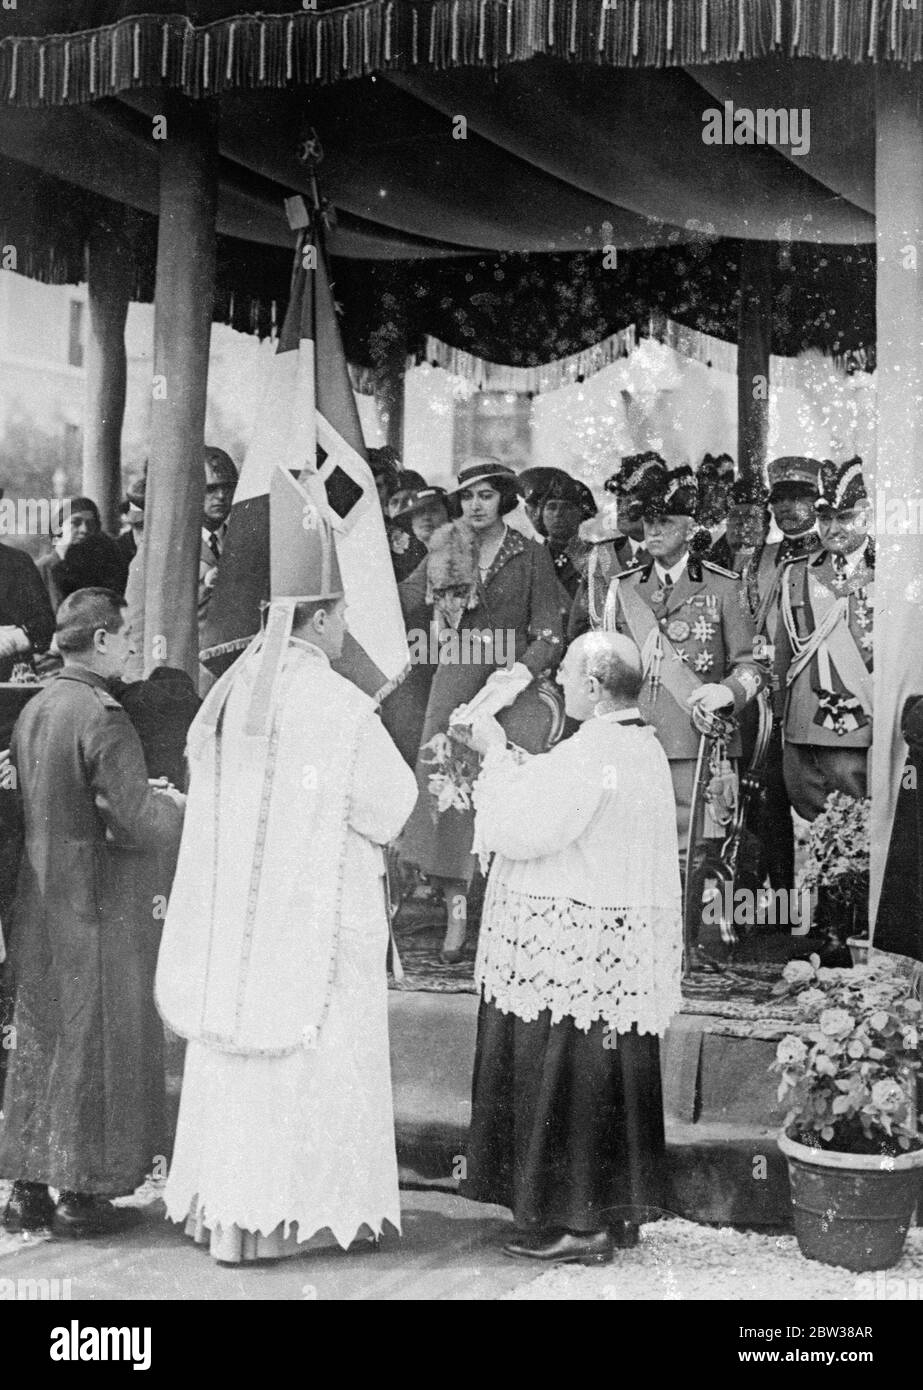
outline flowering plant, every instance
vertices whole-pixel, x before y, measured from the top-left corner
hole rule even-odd
[[[478,769],[477,757],[472,751],[445,733],[439,732],[421,747],[421,761],[433,769],[428,775],[427,788],[433,800],[432,808],[434,819],[451,808],[461,811],[470,810],[472,803],[472,792]]]
[[[921,1067],[920,1042],[921,1004],[899,962],[884,953],[877,953],[869,964],[844,970],[819,968],[819,957],[788,962],[778,992],[794,996],[796,1032],[781,1039],[771,1069],[780,1074],[779,1101],[790,1098],[792,1105],[784,1124],[789,1137],[812,1147],[848,1153],[894,1154],[923,1147],[916,1125],[916,1079]]]
[[[836,790],[827,797],[824,809],[811,825],[802,883],[804,889],[823,887],[835,898],[843,902],[853,902],[869,892],[870,825],[870,798],[856,799]]]

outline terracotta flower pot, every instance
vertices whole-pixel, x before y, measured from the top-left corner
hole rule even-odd
[[[777,1141],[788,1162],[796,1236],[804,1257],[855,1271],[883,1270],[898,1262],[921,1190],[923,1174],[923,1150],[912,1151],[893,1158],[814,1149],[792,1140],[783,1131]]]

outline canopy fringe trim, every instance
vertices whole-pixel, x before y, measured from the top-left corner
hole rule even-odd
[[[409,367],[424,361],[432,366],[438,367],[463,380],[476,390],[513,392],[530,395],[545,393],[578,383],[620,359],[627,357],[637,345],[636,326],[631,325],[591,347],[552,362],[536,366],[525,367],[493,363],[432,337],[427,337],[422,354],[409,360]]]
[[[577,384],[617,361],[628,357],[644,337],[665,344],[680,356],[732,376],[737,376],[737,345],[666,318],[654,318],[639,328],[632,324],[591,347],[561,359],[532,368],[493,363],[429,336],[421,353],[408,359],[408,369],[424,362],[440,368],[479,391],[513,392],[533,396]],[[772,356],[770,362],[770,387],[796,389],[804,383],[801,369],[802,357]],[[862,349],[837,355],[821,354],[836,372],[849,376],[856,371],[871,372],[874,367],[874,354]],[[357,371],[352,380],[357,391],[369,386]],[[805,351],[821,352],[816,347]]]
[[[783,0],[555,0],[362,0],[355,4],[324,11],[298,8],[285,15],[241,14],[198,27],[182,14],[131,16],[105,27],[68,34],[7,37],[0,41],[0,104],[39,107],[84,103],[138,88],[170,88],[200,100],[228,90],[328,85],[346,79],[419,66],[440,69],[471,66],[494,68],[544,54],[577,63],[627,67],[663,67],[751,59],[783,50]],[[816,45],[825,31],[821,0],[806,3],[805,32]],[[843,2],[843,11],[851,12],[859,4]]]

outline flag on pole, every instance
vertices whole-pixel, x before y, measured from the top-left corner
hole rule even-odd
[[[347,602],[349,633],[336,669],[378,700],[400,681],[410,665],[406,637],[385,528],[374,481],[368,462],[336,317],[327,268],[319,215],[313,215],[298,240],[288,307],[259,417],[241,470],[217,578],[206,620],[201,659],[217,675],[231,664],[260,629],[261,605],[270,598],[270,498],[273,470],[282,469],[295,476],[332,529]]]

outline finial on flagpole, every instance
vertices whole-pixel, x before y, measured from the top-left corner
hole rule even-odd
[[[299,162],[308,167],[311,183],[311,194],[315,210],[320,212],[322,208],[317,181],[317,169],[324,157],[324,151],[316,130],[312,127],[308,127],[304,136],[300,141],[297,148],[297,157]]]

